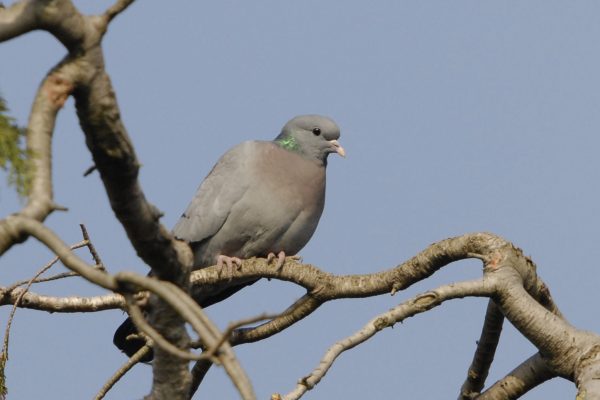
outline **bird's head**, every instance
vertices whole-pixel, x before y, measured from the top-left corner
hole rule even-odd
[[[294,118],[287,122],[279,135],[274,141],[287,150],[295,152],[305,157],[325,163],[328,155],[335,152],[345,158],[345,151],[338,141],[340,134],[340,130],[336,123],[328,117],[317,115],[302,115]]]

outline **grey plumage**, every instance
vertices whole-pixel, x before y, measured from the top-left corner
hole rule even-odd
[[[303,248],[314,233],[323,210],[325,195],[325,171],[328,155],[334,152],[344,156],[344,150],[337,141],[340,135],[339,127],[329,118],[316,115],[303,115],[290,120],[283,128],[279,136],[272,141],[250,141],[239,144],[224,154],[201,184],[191,202],[173,229],[174,236],[189,243],[194,252],[194,270],[216,264],[219,256],[236,257],[243,259],[253,257],[266,257],[268,253],[294,255]],[[197,288],[191,294],[200,305],[207,306],[229,296],[251,282],[233,287]],[[117,338],[120,328],[115,335],[115,344],[129,355],[136,351],[127,349],[124,338]]]

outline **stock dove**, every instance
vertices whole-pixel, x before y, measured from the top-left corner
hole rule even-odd
[[[277,257],[277,267],[282,265],[285,255],[296,255],[305,245],[314,233],[323,210],[325,197],[325,172],[328,154],[335,153],[345,157],[345,151],[338,142],[340,131],[335,122],[327,117],[316,115],[302,115],[294,118],[285,124],[280,134],[272,141],[247,141],[236,146],[224,154],[201,184],[191,202],[173,229],[173,236],[189,243],[194,253],[194,270],[216,264],[226,264],[230,268],[241,259],[253,257]],[[193,289],[191,295],[201,306],[205,307],[225,299],[245,286],[256,281],[252,280],[245,283],[213,288],[197,287]],[[137,332],[129,317],[117,330],[113,340],[116,346],[131,357],[145,342],[141,339],[125,339],[128,335]],[[151,360],[151,354],[145,361]]]

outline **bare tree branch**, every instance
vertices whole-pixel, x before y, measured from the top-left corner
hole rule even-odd
[[[0,357],[3,361],[8,359],[8,352],[10,332],[11,327],[13,319],[20,302],[22,301],[23,297],[27,292],[31,286],[34,280],[54,265],[56,261],[53,260],[40,269],[29,281],[27,285],[22,292],[16,299],[11,310],[8,321],[6,325],[2,349]]]
[[[207,359],[201,359],[196,362],[193,367],[191,372],[192,376],[192,381],[190,386],[190,390],[189,397],[191,399],[197,391],[205,376],[213,364],[211,360]]]
[[[121,272],[114,277],[122,284],[132,284],[153,292],[166,304],[170,307],[184,320],[189,323],[200,336],[207,347],[215,346],[222,334],[205,314],[197,303],[177,286],[167,281],[162,281],[125,272]],[[243,399],[254,399],[255,396],[249,379],[237,360],[229,344],[225,342],[220,347],[220,351],[215,354],[218,361],[225,369]],[[162,335],[155,335],[156,331],[144,322],[138,325],[141,315],[133,306],[129,313],[137,326],[154,340],[156,345],[168,348],[168,352],[185,359],[194,359],[182,353],[178,353],[178,349],[170,343],[166,344],[162,340]],[[185,395],[189,395],[189,386],[187,386]],[[187,348],[190,343],[185,343]]]
[[[11,230],[23,232],[34,237],[43,243],[57,255],[65,266],[79,274],[86,279],[98,285],[110,290],[117,290],[117,284],[114,278],[107,274],[89,265],[72,253],[69,247],[49,229],[39,222],[32,219],[18,216],[9,216],[4,222]]]
[[[103,386],[99,392],[95,397],[94,400],[99,400],[103,399],[106,395],[118,381],[150,351],[150,346],[146,345],[141,348],[120,368],[109,379]]]
[[[81,125],[86,135],[86,140],[106,188],[113,210],[124,227],[138,254],[163,279],[174,281],[183,287],[187,286],[189,270],[192,260],[191,251],[186,244],[174,240],[169,233],[159,222],[160,213],[147,202],[137,180],[139,165],[127,134],[121,121],[114,91],[104,68],[103,54],[100,45],[108,21],[127,6],[129,2],[119,2],[108,10],[106,17],[87,17],[80,14],[69,0],[27,1],[31,8],[2,10],[5,26],[0,26],[1,39],[5,40],[31,29],[45,29],[59,39],[70,52],[62,66],[77,65],[76,75],[63,76],[51,73],[40,90],[31,115],[32,120],[39,119],[37,123],[30,122],[29,129],[40,134],[32,136],[37,140],[32,154],[36,154],[36,170],[30,202],[21,215],[41,221],[56,207],[52,200],[50,142],[57,110],[61,107],[69,94],[73,93]],[[9,218],[0,222],[0,255],[16,243],[24,241],[29,232],[22,220],[17,223]],[[171,332],[182,337],[185,332],[183,321],[178,321],[167,307],[155,316],[153,322],[161,333]],[[70,268],[87,273],[86,278],[114,291],[115,287],[111,278],[87,270],[67,253],[56,252]],[[156,370],[169,363],[183,374],[189,374],[185,363],[177,359],[163,359],[159,351],[153,365]],[[155,380],[155,393],[164,392],[170,398],[168,380]],[[27,13],[24,24],[12,23],[15,16]]]
[[[212,360],[216,357],[216,354],[224,343],[229,340],[235,330],[243,326],[261,321],[268,319],[271,320],[278,317],[274,315],[262,314],[261,315],[244,319],[230,323],[226,329],[216,343],[209,347],[202,353],[203,357]]]
[[[88,248],[95,262],[97,267],[101,270],[105,270],[105,266],[101,259],[101,258],[91,240],[88,232],[87,229],[84,224],[80,224],[80,229],[81,229],[85,244]]]
[[[45,78],[37,92],[31,111],[26,134],[26,149],[31,158],[32,175],[31,188],[28,198],[28,204],[19,212],[20,216],[31,218],[38,221],[43,221],[54,210],[60,208],[53,200],[52,181],[51,143],[57,114],[73,87],[71,82],[78,79],[79,67],[75,60],[65,60],[55,67]],[[24,241],[27,237],[22,231],[8,228],[5,218],[0,223],[0,256],[13,245]]]
[[[41,295],[27,291],[21,288],[17,288],[10,291],[5,291],[0,287],[0,305],[6,305],[15,304],[19,296],[23,295],[18,307],[49,312],[71,313],[88,312],[93,312],[116,309],[125,309],[126,304],[124,298],[118,294],[110,294],[102,296],[84,297],[79,296],[63,297],[57,297]]]
[[[50,262],[45,265],[39,273],[38,273],[31,279],[19,281],[4,289],[0,289],[1,291],[5,292],[9,292],[18,287],[24,285],[28,285],[28,287],[35,283],[41,282],[46,280],[38,277],[59,261],[59,257],[54,257]],[[83,247],[87,245],[86,241],[83,241],[76,244],[70,246],[70,249],[73,250]],[[72,276],[78,276],[77,274]]]
[[[241,320],[230,323],[216,344],[209,348],[203,351],[202,356],[194,365],[191,372],[192,374],[192,382],[190,388],[190,399],[195,394],[205,375],[208,371],[216,358],[215,354],[227,340],[229,340],[236,330],[242,326],[268,319],[274,320],[277,316],[273,316],[266,314]]]
[[[461,388],[459,400],[467,400],[472,399],[474,394],[478,394],[484,386],[489,370],[494,358],[496,349],[498,345],[504,319],[502,312],[496,305],[493,300],[489,300],[483,327],[480,338],[477,343],[477,348],[467,374],[467,377]]]
[[[309,315],[323,303],[308,294],[298,300],[275,318],[263,324],[252,328],[238,329],[231,333],[230,344],[235,345],[259,341],[269,337],[280,332]]]
[[[0,8],[0,42],[2,42],[21,35],[37,28],[36,10],[35,0],[34,0],[16,2],[7,8]]]
[[[106,21],[106,24],[110,23],[114,17],[115,17],[122,12],[134,2],[134,0],[118,0],[118,1],[105,11],[104,15],[103,15]]]
[[[60,311],[73,310],[72,306],[76,305],[76,311],[94,311],[98,310],[98,304],[107,305],[106,298],[114,297],[115,300],[122,300],[116,295],[105,296],[105,298],[88,298],[75,297],[67,298],[55,298],[40,296],[36,294],[28,293],[32,284],[39,282],[57,279],[56,277],[41,279],[39,277],[56,263],[59,259],[58,255],[45,265],[35,276],[28,280],[18,282],[6,288],[0,288],[0,305],[9,304],[13,304],[13,309],[7,325],[10,328],[10,321],[17,307],[28,308],[42,309],[46,311]],[[87,231],[82,224],[83,241],[70,246],[70,250],[74,250],[83,247],[88,247],[96,260],[100,260],[91,242]],[[28,285],[23,289],[14,290],[24,284]],[[66,276],[79,276],[79,274],[72,273]],[[85,310],[81,308],[83,305],[88,306]],[[51,308],[47,308],[50,304]],[[93,308],[89,308],[90,304]],[[7,331],[6,337],[9,335]],[[26,296],[27,298],[23,301]]]
[[[380,331],[417,314],[428,311],[448,300],[470,296],[490,296],[494,289],[494,283],[479,279],[439,287],[434,290],[419,295],[370,320],[363,328],[354,334],[336,343],[329,349],[321,360],[318,367],[307,376],[301,379],[295,389],[282,398],[286,400],[298,399],[320,382],[337,358],[344,352],[366,341]]]
[[[538,352],[517,367],[506,376],[497,382],[479,396],[469,397],[479,400],[517,399],[532,389],[544,382],[557,376],[548,368],[546,363]]]
[[[507,241],[490,233],[474,233],[448,239],[433,244],[413,258],[389,270],[373,274],[335,276],[325,272],[310,264],[298,264],[296,260],[288,257],[280,269],[274,269],[264,258],[253,258],[243,261],[240,268],[224,271],[216,266],[213,266],[192,272],[191,277],[192,284],[212,285],[217,283],[243,281],[249,278],[265,278],[289,281],[304,287],[316,298],[322,301],[343,298],[358,298],[396,292],[428,277],[444,266],[455,261],[471,258],[483,258],[482,253],[488,252],[496,246],[505,246]]]
[[[74,272],[65,272],[63,273],[58,273],[58,274],[43,278],[37,278],[32,281],[33,284],[41,283],[53,281],[71,277],[79,277],[80,275]],[[7,292],[12,290],[17,287],[27,284],[29,282],[26,280],[22,280],[12,284],[10,287],[4,288],[0,288],[0,292],[4,291]]]
[[[70,277],[79,276],[79,274],[72,272],[57,274],[57,275],[45,278],[39,278],[40,275],[47,270],[57,262],[60,260],[58,256],[52,259],[42,270],[42,272],[38,274],[32,279],[19,281],[6,288],[0,288],[0,293],[7,293],[18,287],[27,284],[29,287],[32,284],[44,282]],[[80,226],[84,240],[69,247],[73,250],[87,246],[91,254],[96,263],[96,267],[101,270],[104,270],[104,266],[94,246],[84,225],[80,223]]]
[[[188,361],[197,360],[203,357],[202,356],[186,351],[182,350],[172,344],[166,339],[148,323],[145,320],[142,312],[138,306],[134,302],[131,296],[125,296],[127,303],[127,307],[128,313],[132,320],[135,324],[139,331],[151,338],[155,345],[159,347],[173,355]]]

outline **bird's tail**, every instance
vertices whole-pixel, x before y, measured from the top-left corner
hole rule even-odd
[[[133,322],[129,317],[116,329],[113,339],[113,344],[129,357],[133,356],[138,351],[147,343],[140,337],[130,337],[128,336],[139,334]],[[153,358],[153,353],[150,348],[150,352],[145,355],[140,361],[143,362],[150,362]]]

